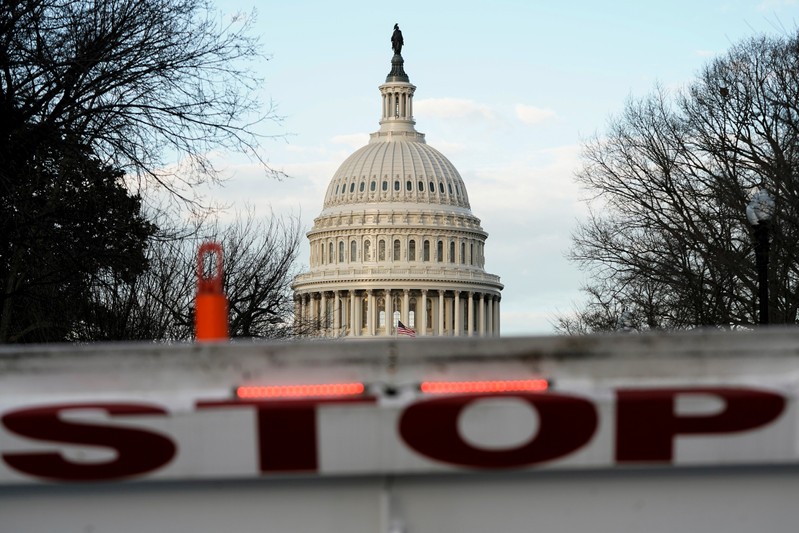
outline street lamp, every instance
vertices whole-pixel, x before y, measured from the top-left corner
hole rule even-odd
[[[763,325],[769,323],[768,306],[769,297],[768,292],[769,233],[769,222],[774,212],[775,202],[766,189],[759,189],[752,197],[746,208],[747,219],[754,229],[756,262],[758,274],[759,314],[759,323]]]

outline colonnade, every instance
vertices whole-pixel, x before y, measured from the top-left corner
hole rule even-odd
[[[379,289],[339,290],[304,292],[295,295],[295,326],[300,333],[332,337],[346,336],[357,337],[395,336],[397,319],[416,331],[418,336],[498,336],[500,332],[500,295],[495,292],[465,291],[455,290],[400,289]]]

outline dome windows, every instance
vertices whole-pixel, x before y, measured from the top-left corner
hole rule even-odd
[[[422,180],[418,181],[418,191],[420,192],[424,192],[424,184]]]
[[[349,193],[353,193],[355,188],[355,183],[354,181],[350,183]]]
[[[415,261],[416,259],[416,241],[412,239],[411,239],[408,244],[408,260],[411,261]]]
[[[382,183],[382,191],[384,191],[384,192],[388,190],[388,182],[384,180]]]
[[[439,182],[439,190],[440,194],[444,195],[444,186],[443,182]]]
[[[370,186],[370,191],[373,192],[376,190],[376,183],[375,181],[371,181]]]
[[[434,193],[435,191],[435,186],[433,181],[430,181],[429,184],[429,191],[430,193]]]
[[[399,191],[400,189],[400,182],[399,180],[395,180],[394,183],[394,191]]]
[[[365,188],[365,182],[361,181],[359,185],[359,192],[364,192]]]
[[[410,192],[411,191],[413,190],[413,185],[411,180],[407,180],[406,183],[406,191]]]

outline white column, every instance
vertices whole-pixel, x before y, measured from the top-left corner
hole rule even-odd
[[[403,323],[410,328],[409,321],[409,308],[410,302],[409,289],[403,289],[403,301],[401,314]]]
[[[444,326],[444,310],[445,312],[444,303],[444,290],[439,290],[438,293],[439,294],[438,301],[438,335],[443,336],[445,331]]]
[[[417,313],[421,312],[421,328],[418,334],[422,336],[427,335],[427,290],[423,289],[421,292],[421,300],[422,302],[420,311],[418,302],[417,305]]]
[[[318,308],[316,298],[316,293],[312,293],[310,296],[310,300],[311,318],[312,322],[317,329],[316,333],[319,333],[318,327],[319,325],[319,321]]]
[[[367,293],[367,329],[368,335],[373,336],[375,335],[374,320],[374,298],[373,291],[370,289],[366,291]]]
[[[462,325],[462,316],[460,300],[460,291],[456,290],[454,296],[454,336],[460,336]]]
[[[358,334],[356,328],[357,321],[356,320],[355,311],[359,308],[355,303],[355,291],[350,291],[350,336],[355,338]]]
[[[468,296],[468,307],[467,311],[468,329],[468,336],[470,337],[474,335],[474,293],[471,291],[469,291]]]
[[[487,336],[493,336],[493,295],[489,295],[487,302]]]
[[[481,292],[479,300],[479,326],[478,331],[480,336],[485,336],[485,294]]]
[[[497,297],[495,304],[494,313],[494,322],[495,326],[494,328],[495,336],[500,336],[500,307],[501,297]]]
[[[334,304],[333,309],[334,317],[333,324],[334,332],[334,336],[338,336],[340,332],[341,326],[341,300],[340,295],[338,290],[334,290]]]
[[[326,291],[322,291],[320,301],[320,310],[319,314],[320,322],[320,332],[326,332],[328,327],[327,298]]]
[[[391,289],[384,289],[384,295],[385,293],[384,301],[385,323],[384,336],[390,336],[392,331],[393,319],[393,303],[391,300]]]

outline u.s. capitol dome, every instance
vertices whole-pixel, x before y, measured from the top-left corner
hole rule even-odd
[[[401,53],[402,37],[396,28],[392,41],[395,52],[386,81],[381,87],[381,128],[370,136],[369,143],[352,154],[341,165],[328,185],[322,210],[307,235],[311,247],[309,272],[298,275],[294,280],[296,324],[299,330],[313,335],[331,337],[374,337],[404,335],[433,336],[497,336],[500,331],[500,292],[503,287],[498,276],[484,271],[486,233],[471,211],[466,186],[454,165],[441,153],[426,143],[424,134],[416,132],[413,116],[413,98],[416,87],[409,82]]]

